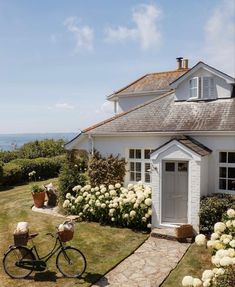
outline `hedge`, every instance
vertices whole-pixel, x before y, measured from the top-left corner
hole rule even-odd
[[[55,156],[57,157],[49,158],[24,159],[18,159],[11,161],[3,166],[3,172],[2,185],[13,185],[19,183],[27,182],[29,179],[29,173],[35,170],[36,174],[36,179],[45,179],[54,177],[58,176],[60,170],[62,166],[65,161],[65,156]]]
[[[201,198],[200,210],[199,214],[200,218],[200,232],[209,235],[213,232],[213,228],[215,223],[221,221],[224,213],[230,208],[234,208],[235,206],[235,197],[231,195],[225,194],[214,194],[209,196]]]

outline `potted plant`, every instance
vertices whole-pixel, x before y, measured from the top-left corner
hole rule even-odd
[[[45,196],[45,188],[41,187],[37,184],[33,184],[31,187],[31,191],[34,202],[34,206],[38,208],[42,208],[44,206]],[[31,171],[33,172],[29,173],[29,178],[32,179],[33,177],[35,183],[36,181],[36,173],[35,171]]]
[[[45,196],[45,190],[41,187],[36,184],[32,186],[31,189],[32,194],[34,202],[34,206],[38,208],[40,208],[44,206]]]

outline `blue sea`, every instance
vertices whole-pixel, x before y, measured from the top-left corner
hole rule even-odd
[[[38,133],[34,134],[0,134],[0,150],[4,150],[4,151],[8,150],[10,151],[16,149],[20,147],[24,144],[31,141],[47,139],[64,139],[66,143],[68,141],[69,141],[77,135],[76,133]]]

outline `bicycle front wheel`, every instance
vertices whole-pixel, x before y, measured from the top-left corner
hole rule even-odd
[[[3,259],[3,264],[5,272],[12,278],[18,279],[22,279],[25,278],[31,274],[34,268],[31,266],[27,268],[25,264],[23,263],[30,262],[33,260],[35,260],[35,256],[33,254],[31,250],[26,247],[21,246],[17,246],[10,249],[9,250],[5,255]]]
[[[85,257],[81,251],[73,247],[68,246],[64,248],[58,253],[56,261],[56,265],[59,270],[64,276],[72,278],[77,278],[81,276],[85,271],[86,267],[86,261]]]

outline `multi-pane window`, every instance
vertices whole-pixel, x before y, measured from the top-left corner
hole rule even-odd
[[[199,99],[202,98],[207,99],[214,98],[215,94],[215,86],[214,79],[213,77],[209,77],[203,76],[205,77],[196,77],[189,80],[190,98],[195,98]]]
[[[150,155],[152,151],[151,149],[130,149],[129,152],[129,173],[130,177],[129,180],[132,181],[136,182],[141,181],[148,183],[152,182],[151,181],[150,172]]]
[[[219,155],[219,188],[220,190],[235,191],[235,152],[220,152]]]

